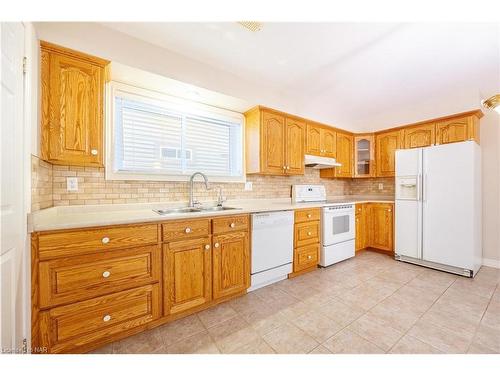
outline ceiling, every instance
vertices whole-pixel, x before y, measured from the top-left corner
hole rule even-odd
[[[268,87],[276,87],[293,99],[293,105],[283,109],[293,113],[355,131],[369,131],[478,108],[482,97],[500,90],[499,55],[499,24],[455,23],[451,24],[435,23],[404,24],[386,23],[263,23],[261,31],[252,32],[235,23],[103,23],[107,27],[169,50]]]

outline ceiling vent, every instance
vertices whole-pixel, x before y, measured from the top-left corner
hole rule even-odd
[[[261,30],[262,26],[262,24],[258,22],[252,21],[243,21],[238,23],[247,29],[253,32],[256,32]]]

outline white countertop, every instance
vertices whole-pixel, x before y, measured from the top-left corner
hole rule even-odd
[[[228,200],[223,206],[239,208],[235,210],[231,210],[214,212],[210,211],[205,212],[170,214],[162,216],[152,210],[187,206],[186,202],[179,202],[124,204],[90,205],[72,206],[61,206],[44,209],[29,215],[29,228],[31,232],[111,225],[163,221],[187,218],[194,218],[214,216],[289,210],[304,208],[321,207],[327,205],[335,204],[375,202],[390,203],[394,202],[394,198],[390,196],[342,196],[328,198],[328,204],[320,202],[302,203],[292,203],[290,198],[264,199]],[[214,202],[202,202],[207,206],[214,205]]]

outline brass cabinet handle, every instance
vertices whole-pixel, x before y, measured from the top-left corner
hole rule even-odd
[[[110,238],[108,237],[103,237],[101,240],[102,243],[104,244],[108,244],[110,240]]]
[[[209,250],[210,249],[210,245],[208,244],[205,245],[205,250]]]
[[[312,232],[308,232],[307,235],[310,236],[312,235]]]
[[[218,242],[217,241],[214,245],[215,248],[218,248],[220,246]]]
[[[235,228],[235,224],[233,221],[230,225],[231,228]]]
[[[310,255],[308,255],[307,259],[311,259],[313,257]]]
[[[190,233],[191,232],[191,228],[187,227],[185,230],[185,233]]]
[[[311,218],[313,216],[311,214],[307,214],[307,218]]]
[[[102,274],[102,275],[104,278],[108,278],[109,277],[111,273],[108,271],[104,271]]]
[[[111,319],[111,315],[106,315],[103,317],[103,321],[106,322],[110,321]]]
[[[91,152],[91,154],[95,156],[98,155],[98,150],[96,149],[92,149]]]

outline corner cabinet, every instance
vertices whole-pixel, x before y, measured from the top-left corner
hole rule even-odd
[[[367,248],[372,248],[389,252],[394,252],[394,203],[381,203],[371,202],[369,203],[357,203],[355,211],[355,222],[356,228],[355,249],[358,251]]]
[[[305,134],[306,128],[305,123],[296,118],[290,117],[276,111],[265,109],[261,107],[257,107],[245,113],[246,123],[245,129],[246,135],[246,161],[248,174],[287,175],[300,175],[304,174]]]
[[[376,164],[376,177],[391,177],[395,176],[395,153],[396,149],[403,148],[404,144],[403,142],[404,138],[404,130],[397,130],[393,131],[389,131],[377,133],[375,136]]]
[[[105,60],[41,41],[41,158],[53,164],[89,166],[103,166],[103,114],[105,71],[105,67],[109,62]]]
[[[374,135],[360,135],[354,137],[354,178],[375,177],[375,156]]]

